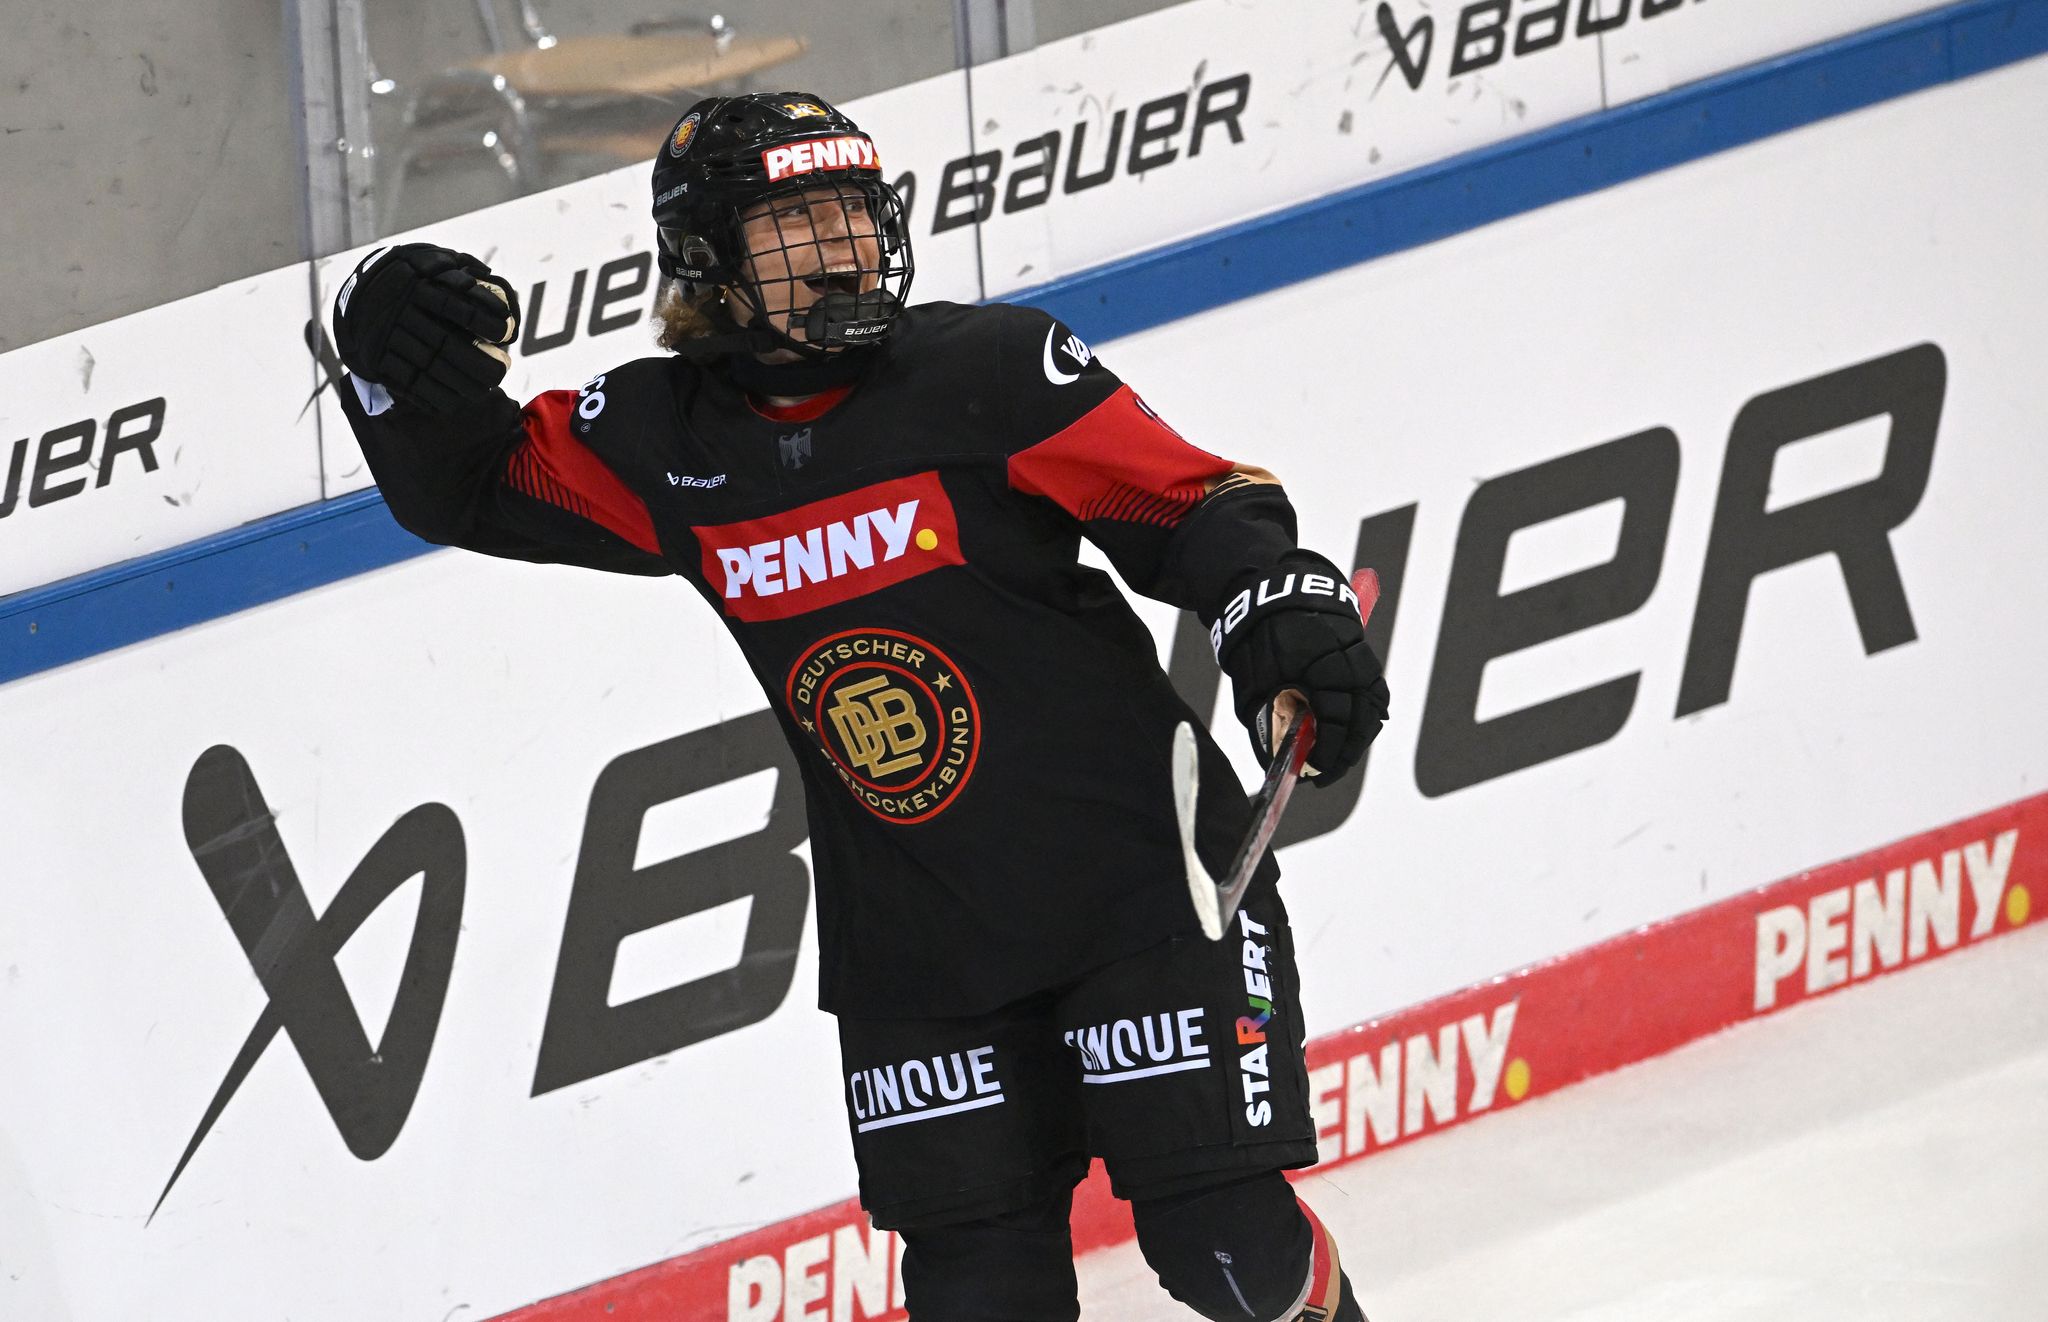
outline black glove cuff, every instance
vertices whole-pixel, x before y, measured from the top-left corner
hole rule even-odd
[[[1344,616],[1357,623],[1360,605],[1347,577],[1335,564],[1313,551],[1298,548],[1283,555],[1279,563],[1267,571],[1243,577],[1213,615],[1206,616],[1212,648],[1220,665],[1228,670],[1231,653],[1254,633],[1261,620],[1279,611],[1314,611]]]

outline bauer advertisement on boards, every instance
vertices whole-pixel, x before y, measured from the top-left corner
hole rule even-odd
[[[0,1076],[9,1308],[26,1316],[412,1317],[497,1314],[849,1198],[854,1184],[831,1021],[819,1013],[808,838],[784,751],[741,657],[682,585],[438,553],[0,688],[15,763],[0,821],[11,848],[0,1025],[18,1066]],[[1392,718],[1363,768],[1324,804],[1308,789],[1280,863],[1301,951],[1307,1029],[1322,1034],[2034,793],[2048,736],[2031,658],[2039,628],[2009,568],[2043,560],[2042,379],[2020,354],[2048,297],[2042,264],[2007,261],[2013,233],[2040,227],[2041,139],[2012,107],[2040,104],[2048,76],[2039,60],[1906,98],[1091,349],[1194,443],[1244,455],[1290,481],[1307,544],[1381,568]],[[233,911],[233,883],[260,882],[278,931],[316,930],[331,955],[316,995],[272,998],[263,925]],[[261,839],[259,875],[223,879],[190,849],[192,813]],[[1208,657],[1169,609],[1144,607],[1165,657]],[[1212,686],[1212,726],[1240,760],[1244,736]],[[1199,707],[1217,677],[1182,660],[1174,673]],[[380,1043],[377,1071],[340,1069],[356,1036]]]

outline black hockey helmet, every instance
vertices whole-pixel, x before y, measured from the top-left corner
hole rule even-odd
[[[732,288],[752,303],[774,341],[808,356],[883,340],[907,297],[913,269],[904,204],[884,178],[872,140],[828,102],[810,93],[782,92],[707,98],[691,106],[674,127],[653,161],[652,188],[659,268],[691,293],[707,287]],[[780,225],[779,246],[749,254],[742,218],[779,199],[801,195],[811,198],[802,236],[791,238],[792,225]],[[873,244],[846,244],[849,231],[857,238],[873,233]],[[819,230],[818,215],[827,215],[828,230]],[[808,285],[809,295],[799,297],[796,285]],[[827,259],[827,244],[841,244]]]

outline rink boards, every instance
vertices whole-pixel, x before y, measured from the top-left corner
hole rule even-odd
[[[1938,7],[1926,0],[1532,0],[1477,0],[1440,15],[1413,0],[1383,5],[1385,19],[1350,0],[1192,0],[1141,17],[848,103],[908,203],[921,300],[998,297],[1636,100],[1726,70]],[[16,592],[240,527],[247,521],[368,488],[370,479],[329,390],[334,354],[314,323],[370,244],[0,354],[0,593]],[[645,165],[636,165],[403,234],[474,252],[517,281],[527,318],[506,389],[522,398],[644,352],[655,289]]]
[[[2035,58],[1094,346],[1189,438],[1289,478],[1309,544],[1382,570],[1378,615],[1397,715],[1350,788],[1304,795],[1283,864],[1299,942],[1325,1156],[1348,1160],[2032,921],[2042,888],[2038,678],[2041,453],[2044,146],[2023,112],[2048,96],[2048,62]],[[810,1007],[816,968],[801,817],[782,751],[737,654],[681,586],[440,554],[416,557],[0,687],[13,756],[0,826],[11,843],[0,1027],[17,1065],[0,1080],[0,1223],[9,1310],[36,1317],[490,1317],[606,1281],[527,1317],[622,1317],[664,1302],[740,1319],[884,1316],[894,1248],[857,1219],[830,1021]],[[282,941],[322,949],[301,980],[276,984]],[[1119,1233],[1097,1190],[1079,1216],[1087,1244]],[[219,590],[199,564],[163,570],[164,593]],[[1166,656],[1182,655],[1171,611],[1146,608]],[[1209,676],[1182,663],[1175,676],[1198,699]]]
[[[2048,878],[2048,796],[2038,797],[1773,884],[1418,1006],[1315,1039],[1309,1047],[1311,1091],[1321,1147],[1320,1173],[1675,1048],[1759,1015],[1938,957],[2026,925]],[[902,1315],[901,1238],[872,1228],[854,1199],[510,1314],[502,1322],[656,1322],[675,1317],[716,1317],[733,1322],[896,1317]],[[1113,1197],[1099,1162],[1076,1194],[1073,1234],[1078,1254],[1125,1244],[1135,1236],[1128,1208]]]

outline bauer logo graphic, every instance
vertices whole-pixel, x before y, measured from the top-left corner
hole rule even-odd
[[[1701,0],[1642,0],[1639,8],[1630,0],[1474,0],[1458,10],[1454,21],[1446,16],[1449,79],[1495,66],[1505,58],[1520,58],[1559,46],[1567,40],[1595,39],[1619,29],[1636,17],[1650,21]],[[1396,69],[1410,88],[1418,91],[1430,73],[1439,25],[1426,0],[1411,0],[1399,6],[1382,0],[1375,7],[1376,25],[1389,53],[1389,62],[1378,81],[1382,86]],[[1401,13],[1415,15],[1404,28]]]
[[[269,999],[231,1064],[157,1201],[159,1207],[230,1100],[281,1028],[290,1040],[350,1152],[367,1162],[389,1150],[409,1114],[423,1078],[449,984],[464,895],[466,852],[460,823],[446,806],[430,803],[411,809],[386,831],[341,887],[324,915],[315,915],[252,771],[239,751],[223,744],[204,751],[188,774],[183,803],[184,831],[193,856]],[[378,908],[415,875],[422,879],[416,919],[400,980],[381,1039],[372,1045],[335,962],[338,953]]]
[[[1291,596],[1334,598],[1357,608],[1357,598],[1347,583],[1328,575],[1290,572],[1258,583],[1241,591],[1227,603],[1223,612],[1211,627],[1210,638],[1213,653],[1220,657],[1221,644],[1244,620],[1254,606],[1262,607]]]
[[[999,142],[951,159],[939,169],[930,233],[934,235],[990,221],[996,214],[1010,215],[1047,205],[1055,199],[1139,179],[1162,168],[1184,169],[1206,157],[1213,166],[1226,151],[1244,144],[1254,79],[1247,72],[1214,79],[1191,88],[1184,85],[1149,100],[1133,89],[1117,89],[1085,98],[1098,107],[1063,124],[1049,120],[1011,126],[1017,137],[1005,152]],[[908,200],[924,196],[913,174],[897,184]],[[1206,61],[1195,70],[1198,78],[1207,67]]]
[[[971,1049],[857,1070],[848,1076],[848,1104],[859,1133],[995,1106],[1004,1101],[1001,1081],[996,1074],[992,1044]]]
[[[1196,1007],[1066,1030],[1063,1040],[1081,1054],[1084,1084],[1110,1084],[1160,1075],[1208,1068],[1211,1062],[1209,1048],[1204,1036],[1203,1009]]]
[[[977,703],[965,676],[949,657],[926,641],[891,630],[869,629],[838,633],[811,646],[792,669],[785,689],[788,708],[803,730],[815,740],[848,790],[875,816],[901,825],[925,821],[952,804],[969,780],[979,751],[980,721]]]
[[[702,548],[702,571],[731,617],[747,621],[784,619],[865,595],[947,565],[963,564],[953,508],[936,473],[925,473],[886,482],[757,520],[694,529]]]
[[[857,168],[880,169],[879,162],[872,142],[863,136],[843,136],[795,143],[768,149],[761,154],[769,183],[808,172]]]
[[[23,508],[33,509],[80,495],[90,486],[95,490],[106,487],[120,473],[156,473],[161,466],[155,448],[163,433],[167,402],[161,396],[116,409],[107,417],[103,430],[93,417],[71,421],[43,432],[33,445],[27,436],[16,440],[0,462],[0,520]],[[165,499],[177,504],[179,499],[166,495]],[[132,453],[132,463],[121,459]]]

